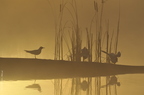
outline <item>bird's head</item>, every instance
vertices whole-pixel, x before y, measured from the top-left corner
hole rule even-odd
[[[43,49],[44,47],[41,46],[39,49]]]
[[[118,52],[117,55],[117,57],[121,57],[121,52]]]

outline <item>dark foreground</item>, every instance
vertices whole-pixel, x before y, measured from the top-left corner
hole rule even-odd
[[[0,58],[0,70],[3,71],[3,80],[21,80],[40,79],[52,79],[67,78],[86,77],[91,77],[104,76],[122,74],[127,74],[140,73],[144,73],[144,66],[134,66],[120,65],[116,65],[105,63],[87,62],[81,62],[63,61],[54,60],[38,59],[33,59],[15,58]]]

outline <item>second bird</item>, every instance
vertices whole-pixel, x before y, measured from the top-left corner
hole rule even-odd
[[[31,54],[35,55],[35,59],[37,54],[38,55],[39,55],[44,47],[41,46],[39,49],[35,50],[24,50],[28,53],[32,53]]]

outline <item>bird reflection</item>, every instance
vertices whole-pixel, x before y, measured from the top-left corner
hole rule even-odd
[[[117,77],[116,76],[112,76],[112,78],[111,76],[109,82],[105,85],[101,86],[101,88],[105,87],[109,85],[113,85],[117,84],[115,85],[120,86],[120,82],[117,81]]]
[[[122,56],[121,55],[121,53],[119,52],[116,54],[112,53],[108,53],[105,51],[101,51],[103,52],[109,56],[111,62],[115,64],[117,61],[118,63],[118,57]]]
[[[33,85],[29,85],[24,88],[29,88],[36,89],[40,92],[41,92],[41,88],[39,84],[31,84]]]
[[[39,55],[44,47],[40,46],[42,47],[38,47],[40,48],[36,50],[25,50],[26,52],[31,54],[35,55],[35,59],[36,59],[36,55]]]
[[[87,81],[85,79],[84,81],[80,83],[80,86],[83,91],[86,91],[88,89],[89,85]]]

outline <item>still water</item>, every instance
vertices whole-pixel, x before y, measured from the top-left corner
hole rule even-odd
[[[60,91],[57,89],[61,87],[54,87],[54,80],[33,80],[15,81],[5,81],[2,79],[1,78],[0,85],[0,95],[59,95]],[[99,95],[144,95],[144,74],[125,74],[123,75],[116,75],[118,82],[120,82],[120,86],[113,85],[109,86],[108,91],[106,94],[106,87],[101,87],[99,90]],[[71,84],[72,79],[63,79],[61,94],[62,95],[72,95],[71,92],[72,85]],[[91,88],[91,94],[88,94],[91,95],[98,95],[98,94],[95,89],[98,89],[96,88]],[[106,84],[105,79],[106,81],[106,77],[101,77],[101,83],[100,85],[102,86]],[[81,90],[79,94],[77,95],[88,95],[86,92],[86,91]],[[38,86],[34,88],[28,88],[28,86],[30,86],[34,85],[34,84]],[[92,85],[94,85],[93,82]],[[59,86],[61,86],[60,84]],[[74,93],[73,95],[75,95]],[[38,89],[39,88],[41,89]],[[94,94],[95,93],[97,94]]]

